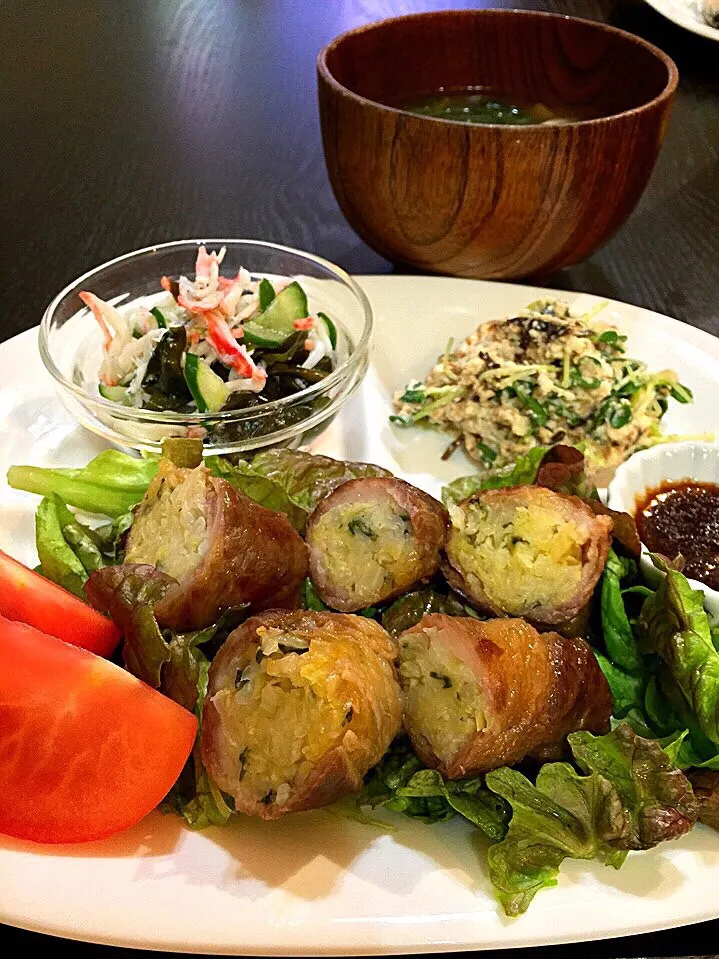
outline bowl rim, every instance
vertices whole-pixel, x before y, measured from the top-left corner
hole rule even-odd
[[[337,93],[359,103],[421,122],[449,124],[453,127],[511,131],[512,136],[535,134],[539,131],[555,134],[557,130],[571,130],[577,127],[596,127],[616,120],[640,114],[672,99],[678,86],[679,72],[674,60],[660,48],[641,37],[604,22],[545,11],[501,8],[481,8],[425,11],[386,18],[356,27],[339,34],[319,51],[316,61],[317,72],[323,81]],[[327,56],[349,37],[381,29],[388,25],[412,20],[431,19],[447,15],[455,17],[480,18],[488,15],[506,18],[520,18],[540,20],[572,21],[622,38],[643,47],[667,68],[667,82],[658,95],[636,107],[606,116],[583,120],[573,120],[561,125],[547,124],[533,124],[515,125],[484,123],[480,124],[470,124],[460,121],[417,114],[364,97],[342,84],[334,77],[327,64]]]
[[[203,239],[187,238],[150,245],[122,254],[91,269],[70,282],[55,295],[44,311],[40,324],[38,342],[41,358],[46,368],[58,384],[72,393],[82,403],[89,399],[94,405],[126,420],[165,422],[173,424],[197,424],[254,419],[325,393],[328,389],[347,380],[368,348],[373,326],[373,315],[370,301],[358,283],[343,269],[330,261],[311,253],[268,241],[243,238],[209,238]],[[294,394],[268,402],[261,407],[202,413],[182,413],[121,406],[99,395],[94,395],[71,381],[60,371],[51,354],[48,340],[50,323],[59,303],[75,288],[96,276],[104,270],[128,260],[160,250],[194,244],[220,247],[247,244],[302,257],[323,267],[342,281],[352,291],[362,310],[364,318],[363,329],[350,355],[325,378]]]

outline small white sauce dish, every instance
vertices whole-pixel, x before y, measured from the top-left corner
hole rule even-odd
[[[719,444],[695,441],[684,441],[670,444],[659,445],[635,454],[617,468],[615,475],[608,487],[607,503],[613,509],[635,515],[637,499],[643,497],[646,491],[659,486],[665,482],[685,480],[719,484]],[[703,592],[705,597],[705,608],[714,622],[719,622],[719,592],[693,579],[688,579],[692,587]],[[664,574],[657,570],[652,563],[647,549],[642,544],[641,569],[650,584],[657,585]]]

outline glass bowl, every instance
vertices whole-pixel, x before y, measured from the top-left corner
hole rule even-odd
[[[171,241],[128,253],[91,270],[63,289],[48,306],[40,324],[39,345],[42,360],[58,385],[63,404],[80,424],[118,446],[158,453],[165,437],[201,436],[207,453],[235,453],[273,446],[297,447],[320,433],[329,424],[348,397],[358,388],[367,371],[372,319],[370,304],[360,287],[340,268],[311,254],[262,241],[229,239]],[[221,272],[230,277],[244,266],[254,277],[297,278],[307,294],[311,314],[323,310],[337,326],[337,367],[326,378],[297,393],[257,407],[211,413],[160,412],[122,406],[103,398],[98,391],[98,373],[102,357],[103,334],[89,310],[83,306],[77,294],[85,289],[121,308],[140,297],[146,306],[166,295],[159,285],[161,276],[193,276],[198,247],[203,243],[211,250],[227,249]]]

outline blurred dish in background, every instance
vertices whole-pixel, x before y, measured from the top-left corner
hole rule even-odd
[[[715,0],[646,0],[656,11],[679,26],[694,33],[719,42],[719,3]]]

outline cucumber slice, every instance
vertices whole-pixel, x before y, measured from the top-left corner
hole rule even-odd
[[[217,375],[204,360],[192,353],[187,353],[185,357],[184,374],[185,380],[195,402],[199,412],[218,412],[224,405],[230,392],[222,378]]]
[[[127,388],[122,386],[107,386],[103,384],[99,384],[99,392],[102,397],[112,402],[129,407],[131,404],[128,397]]]
[[[306,318],[308,314],[308,306],[306,294],[297,281],[293,281],[275,297],[266,309],[253,318],[252,322],[267,329],[271,329],[278,333],[282,332],[286,336],[294,331],[294,320]]]
[[[273,287],[269,280],[263,278],[260,282],[258,290],[260,311],[266,310],[275,298],[275,292]]]
[[[156,307],[152,307],[150,312],[155,318],[157,322],[159,328],[168,328],[168,324],[166,319],[164,315],[160,309]]]
[[[244,336],[242,341],[247,345],[255,347],[275,347],[283,343],[287,338],[291,334],[284,331],[277,331],[271,328],[262,326],[253,321],[246,321],[243,325]]]
[[[323,312],[318,312],[317,315],[326,325],[332,349],[336,349],[337,343],[337,330],[333,321]]]

